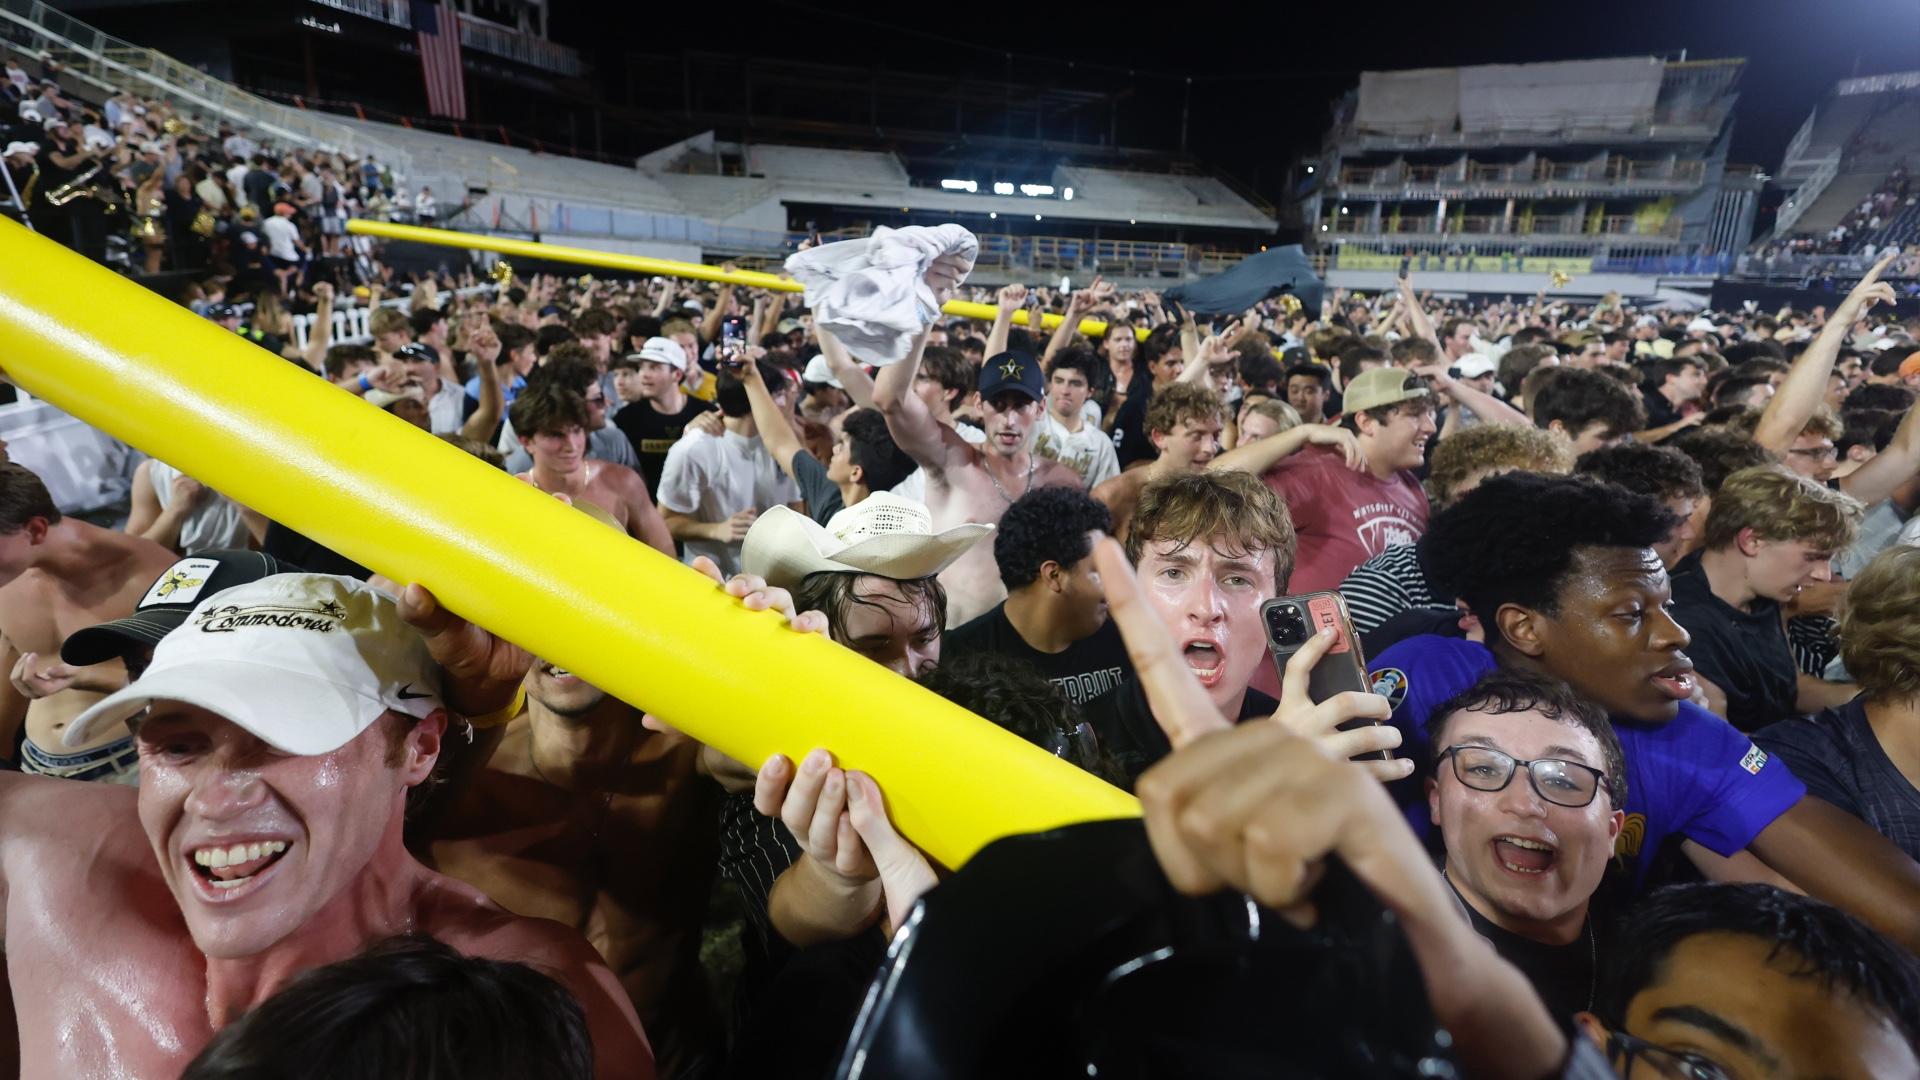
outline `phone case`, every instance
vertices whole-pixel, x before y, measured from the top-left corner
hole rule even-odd
[[[1274,624],[1268,614],[1270,610],[1290,605],[1304,611],[1309,632],[1316,633],[1323,627],[1332,626],[1337,640],[1312,670],[1308,691],[1311,701],[1318,703],[1345,691],[1371,692],[1372,687],[1361,648],[1342,597],[1336,592],[1319,592],[1271,599],[1262,605],[1261,617],[1277,673],[1284,684],[1287,662],[1305,642],[1283,643],[1277,640]],[[1360,720],[1341,725],[1346,728],[1368,725],[1373,721]],[[1384,759],[1391,756],[1382,751],[1378,756]]]

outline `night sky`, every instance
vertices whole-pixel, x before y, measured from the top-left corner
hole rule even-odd
[[[1501,2],[1427,4],[1402,12],[1390,6],[1315,3],[1263,6],[1194,2],[1132,10],[1120,5],[1051,4],[1040,7],[911,3],[834,7],[791,0],[733,6],[711,19],[683,6],[668,24],[654,5],[622,5],[623,11],[556,0],[552,34],[587,51],[603,71],[618,71],[624,48],[667,53],[679,47],[755,57],[802,57],[826,63],[942,71],[1073,88],[1134,91],[1120,109],[1122,143],[1175,148],[1188,77],[1192,77],[1189,147],[1200,160],[1271,191],[1294,157],[1317,146],[1327,126],[1329,104],[1356,85],[1359,71],[1687,52],[1692,59],[1745,57],[1731,158],[1775,171],[1785,146],[1824,89],[1849,75],[1920,69],[1920,0],[1672,0],[1599,3]]]

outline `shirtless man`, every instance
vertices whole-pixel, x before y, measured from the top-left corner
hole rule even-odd
[[[210,595],[158,648],[143,678],[86,711],[64,733],[71,749],[135,716],[142,777],[138,792],[0,773],[0,892],[5,895],[4,943],[20,1035],[21,1073],[31,1076],[174,1078],[216,1031],[308,969],[355,955],[374,942],[406,931],[429,934],[467,955],[532,963],[575,994],[587,1018],[602,1076],[653,1076],[653,1061],[639,1023],[611,973],[574,930],[504,912],[472,888],[431,872],[406,853],[401,839],[407,792],[429,778],[450,716],[441,703],[441,669],[388,596],[351,579],[289,573]],[[471,626],[434,631],[469,654],[456,670],[473,667]],[[511,667],[510,647],[493,639],[478,665]]]
[[[64,728],[100,697],[126,685],[126,671],[119,662],[77,668],[60,661],[61,642],[74,631],[131,614],[149,586],[177,558],[169,549],[151,540],[108,530],[61,515],[40,479],[22,465],[0,465],[0,638],[4,638],[4,663],[11,685],[0,689],[0,754],[10,758],[24,719],[26,739],[19,758],[22,770],[58,776],[137,783],[137,761],[130,737],[122,724],[98,727],[86,742],[63,747]]]
[[[978,388],[987,441],[979,447],[971,445],[954,430],[937,422],[913,386],[926,343],[923,337],[905,360],[883,368],[875,378],[874,405],[880,409],[897,444],[919,463],[925,475],[925,499],[937,532],[968,522],[996,525],[1010,504],[1037,486],[1080,485],[1080,477],[1069,467],[1031,453],[1028,438],[1045,405],[1040,365],[1029,355],[1008,351],[990,357],[980,371]],[[948,597],[947,628],[958,626],[991,609],[1006,596],[990,546],[978,545],[939,575]]]
[[[593,503],[608,511],[629,535],[672,557],[676,554],[670,534],[639,473],[625,466],[586,457],[586,435],[591,419],[581,394],[548,383],[521,393],[510,408],[510,419],[517,437],[535,461],[532,469],[517,475],[543,491]]]
[[[639,711],[550,663],[537,660],[525,681],[528,709],[508,725],[489,762],[429,831],[430,866],[471,885],[514,913],[553,920],[578,929],[606,960],[651,1034],[663,1072],[683,1075],[718,1052],[722,1028],[699,961],[700,928],[717,862],[720,791],[694,776],[701,746],[679,734],[643,730]]]

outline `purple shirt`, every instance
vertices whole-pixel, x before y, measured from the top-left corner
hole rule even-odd
[[[1770,755],[1720,717],[1689,702],[1681,702],[1676,719],[1660,725],[1616,719],[1612,722],[1625,758],[1628,787],[1626,821],[1616,842],[1616,856],[1633,861],[1633,886],[1637,892],[1664,841],[1678,833],[1725,857],[1744,849],[1764,829],[1805,795],[1806,788],[1777,757]],[[1497,666],[1492,653],[1479,643],[1423,634],[1393,645],[1372,662],[1374,691],[1388,697],[1394,706],[1392,722],[1404,733],[1399,755],[1411,757],[1421,766],[1415,777],[1391,785],[1419,836],[1432,832],[1422,781],[1433,753],[1426,740],[1426,725],[1435,708]]]

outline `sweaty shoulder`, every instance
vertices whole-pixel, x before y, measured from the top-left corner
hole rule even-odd
[[[54,874],[64,858],[84,852],[88,859],[106,858],[126,862],[129,867],[153,869],[153,857],[137,820],[136,789],[117,785],[71,782],[0,771],[0,879],[20,868],[39,874]],[[91,838],[88,844],[76,844],[75,837]]]

